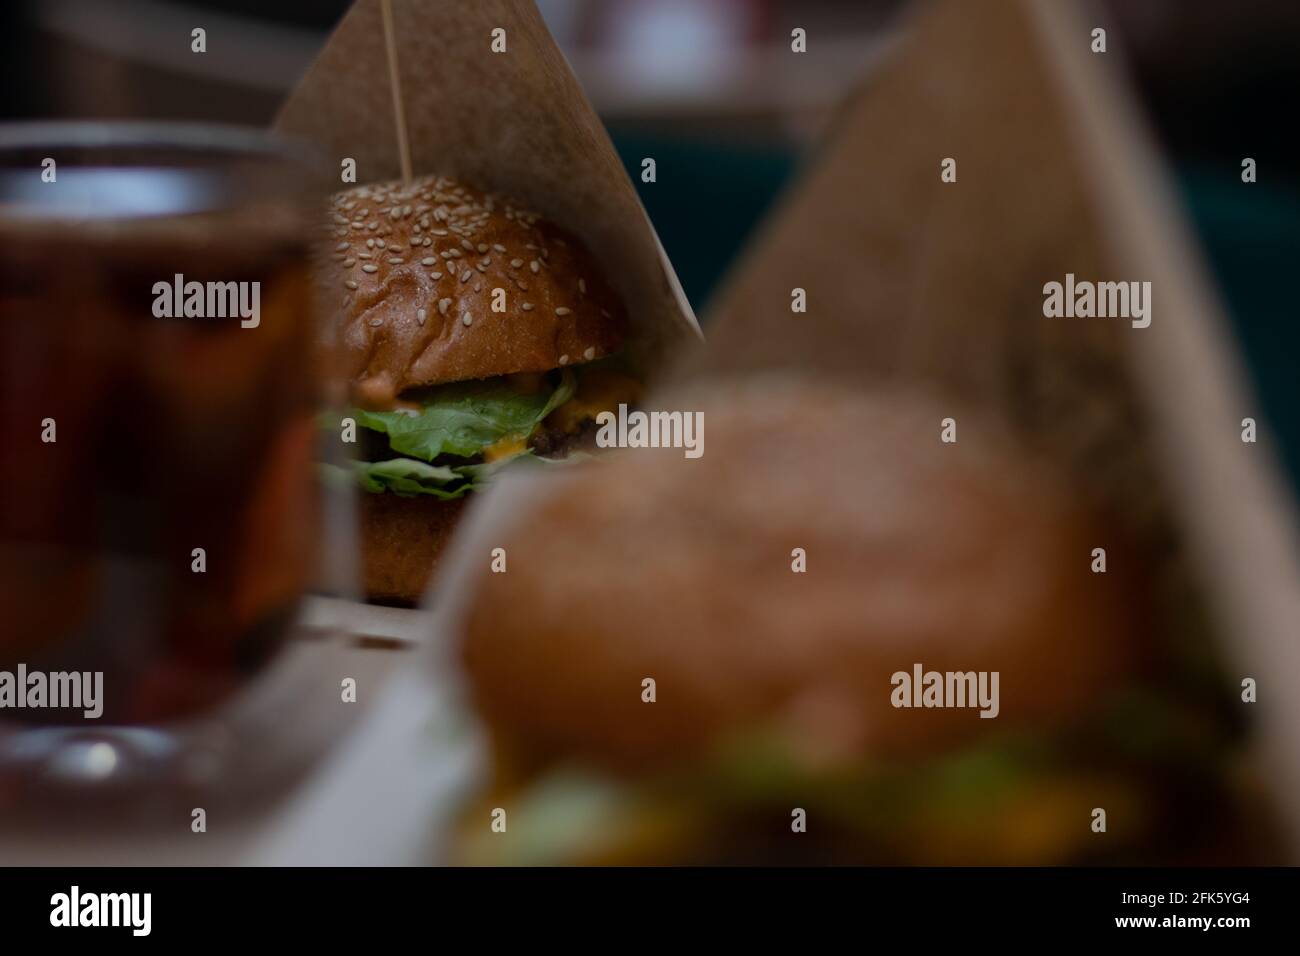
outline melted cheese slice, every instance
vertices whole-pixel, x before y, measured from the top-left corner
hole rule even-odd
[[[523,436],[509,436],[485,448],[482,453],[484,461],[488,463],[522,454],[527,449],[527,438]]]
[[[609,369],[590,369],[581,372],[574,396],[551,412],[546,421],[569,435],[577,432],[585,422],[594,420],[601,411],[616,411],[620,403],[634,404],[640,397],[642,386],[636,379]],[[528,435],[506,437],[487,447],[482,452],[484,461],[489,463],[523,454],[527,449]],[[510,384],[523,391],[529,388],[536,390],[540,375],[531,379],[517,379]]]
[[[548,418],[549,422],[566,433],[573,434],[587,421],[594,420],[601,411],[616,411],[620,403],[634,404],[641,397],[641,383],[626,375],[610,369],[593,369],[581,371],[576,393],[570,400],[554,410]]]

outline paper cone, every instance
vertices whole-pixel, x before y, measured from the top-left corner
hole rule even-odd
[[[627,350],[648,375],[680,346],[698,337],[698,325],[606,132],[530,0],[357,0],[277,117],[275,129],[320,143],[337,165],[347,156],[356,159],[358,184],[401,178],[406,151],[413,174],[438,173],[514,197],[583,239],[628,307],[634,335]],[[504,30],[505,52],[493,52],[494,29]]]
[[[1091,23],[1069,2],[942,0],[921,9],[895,56],[844,109],[834,134],[806,176],[778,208],[719,296],[708,323],[710,346],[678,372],[687,379],[786,369],[873,387],[890,382],[925,385],[947,396],[956,417],[976,406],[1014,424],[1025,441],[1067,465],[1078,479],[1151,540],[1166,534],[1191,545],[1198,589],[1214,606],[1233,681],[1250,675],[1273,689],[1256,714],[1278,800],[1300,838],[1300,640],[1300,562],[1294,507],[1283,489],[1266,433],[1258,445],[1241,442],[1242,417],[1260,418],[1221,313],[1149,142],[1123,87],[1123,64],[1116,51],[1091,53]],[[1151,281],[1153,322],[1145,329],[1118,318],[1046,318],[1043,285],[1069,274],[1092,281]],[[791,312],[792,289],[806,290],[807,313]],[[941,162],[956,159],[956,182],[941,181]]]

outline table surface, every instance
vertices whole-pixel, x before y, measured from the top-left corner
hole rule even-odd
[[[421,647],[433,630],[427,612],[377,608],[313,599],[304,610],[305,631],[329,635],[291,643],[281,667],[310,667],[356,678],[358,690],[356,712],[341,736],[296,785],[274,802],[231,822],[209,818],[206,833],[192,833],[187,818],[177,827],[118,835],[110,831],[90,837],[44,829],[0,834],[0,863],[7,865],[375,865],[435,862],[438,833],[476,767],[477,742]]]

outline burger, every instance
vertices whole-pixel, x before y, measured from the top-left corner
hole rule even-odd
[[[867,391],[791,379],[759,378],[676,394],[674,404],[703,412],[710,434],[707,454],[695,461],[664,451],[622,451],[548,479],[526,519],[496,532],[510,556],[510,574],[483,574],[466,593],[461,656],[491,742],[492,783],[465,811],[452,855],[467,863],[832,863],[1031,864],[1244,858],[1250,820],[1239,799],[1238,722],[1186,606],[1172,650],[1162,646],[1144,549],[1062,473],[975,409],[960,412],[960,441],[941,442],[941,424],[953,405],[921,394]],[[1109,552],[1106,573],[1094,569],[1096,547]],[[490,828],[496,809],[506,812],[506,832]],[[1109,813],[1099,832],[1095,809]]]
[[[590,443],[597,413],[637,399],[639,385],[618,357],[627,333],[627,313],[588,251],[569,234],[515,202],[440,176],[426,176],[411,181],[366,185],[333,197],[328,259],[320,270],[327,302],[339,303],[338,347],[353,406],[346,416],[356,427],[356,455],[347,478],[361,487],[360,536],[364,591],[372,601],[410,605],[419,600],[449,536],[467,504],[497,470],[517,460],[557,460]]]

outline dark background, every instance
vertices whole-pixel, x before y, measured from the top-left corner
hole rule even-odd
[[[815,143],[839,96],[860,74],[907,4],[897,0],[540,0],[543,12],[605,121],[630,170],[648,153],[665,166],[691,171],[668,189],[648,189],[633,177],[695,309],[703,314],[711,292],[758,221]],[[1300,271],[1300,165],[1295,162],[1294,130],[1300,105],[1300,3],[1295,0],[1109,0],[1097,12],[1128,58],[1135,88],[1162,146],[1231,317],[1293,479],[1300,478],[1300,334],[1293,280]],[[348,5],[347,0],[8,0],[0,6],[0,52],[4,89],[0,119],[95,117],[191,118],[263,125]],[[792,24],[832,39],[815,72],[775,82],[762,70],[762,51],[787,42]],[[207,57],[188,56],[188,30],[202,24],[210,31]],[[1259,183],[1242,188],[1239,161],[1249,154],[1259,162]],[[646,57],[644,50],[670,35],[673,57]],[[234,50],[213,42],[218,22],[228,26],[219,35],[242,38]]]

